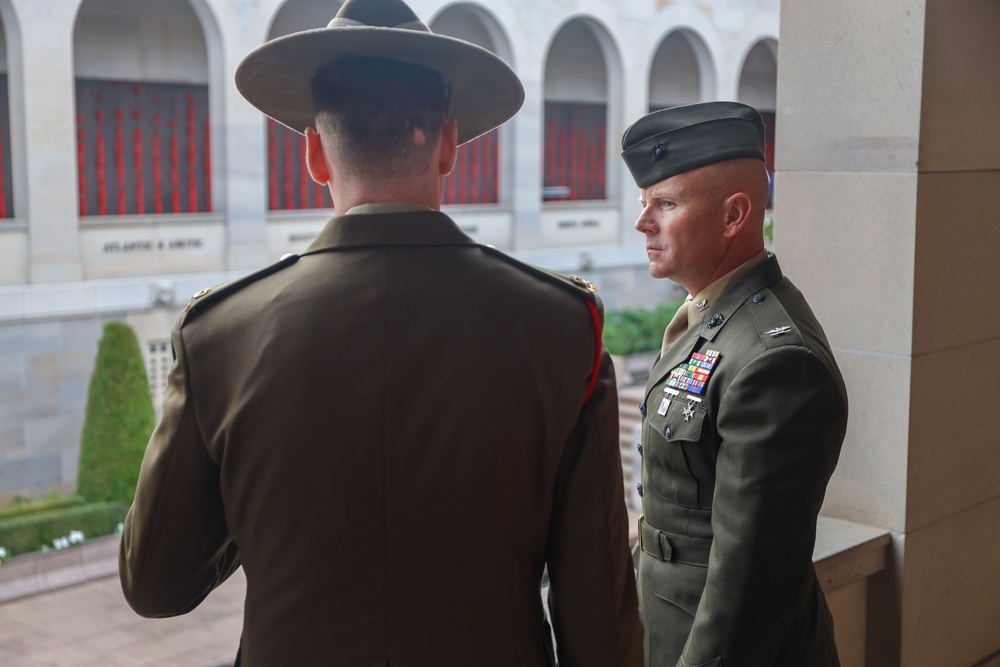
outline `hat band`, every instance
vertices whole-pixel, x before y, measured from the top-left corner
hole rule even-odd
[[[353,19],[340,17],[336,17],[330,21],[327,27],[332,28],[372,27],[374,27]],[[421,21],[417,20],[401,24],[388,29],[397,29],[410,30],[422,32],[431,32],[429,28]]]

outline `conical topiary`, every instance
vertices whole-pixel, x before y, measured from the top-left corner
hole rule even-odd
[[[135,333],[128,325],[120,322],[109,322],[104,328],[89,388],[81,445],[78,475],[78,493],[90,501],[132,501],[144,451],[155,425],[155,415],[143,359]]]

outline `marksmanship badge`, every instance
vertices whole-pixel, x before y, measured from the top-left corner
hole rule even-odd
[[[712,372],[721,356],[718,351],[706,350],[705,353],[693,353],[689,361],[672,370],[665,385],[697,395],[702,394]]]

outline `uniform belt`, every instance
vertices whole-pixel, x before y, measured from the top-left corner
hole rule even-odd
[[[674,534],[657,529],[647,524],[642,516],[639,520],[639,541],[641,549],[648,554],[662,561],[677,562],[702,567],[708,567],[710,549],[712,544],[712,539],[697,538]]]

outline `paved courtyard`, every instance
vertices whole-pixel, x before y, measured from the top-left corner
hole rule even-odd
[[[145,619],[138,616],[127,606],[120,590],[117,576],[103,577],[73,586],[0,604],[0,664],[4,667],[219,667],[232,664],[239,642],[245,586],[244,573],[240,570],[190,614],[171,619]]]

